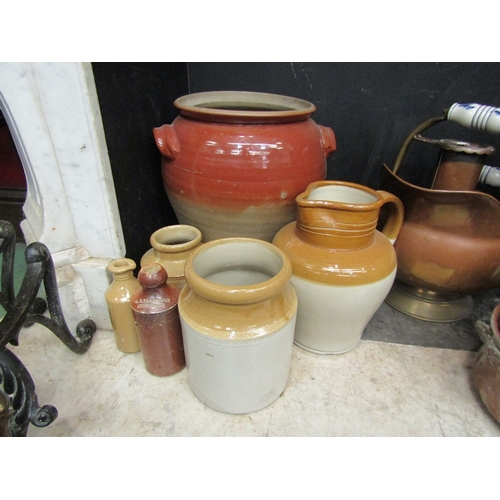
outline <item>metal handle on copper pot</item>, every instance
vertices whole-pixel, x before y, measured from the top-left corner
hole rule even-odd
[[[397,173],[402,163],[404,157],[409,147],[413,141],[415,136],[420,134],[429,128],[438,123],[446,120],[446,113],[442,116],[434,117],[425,121],[412,131],[405,140],[399,152],[394,165],[393,172],[395,174]]]
[[[400,167],[403,159],[407,151],[415,136],[420,134],[425,130],[440,122],[447,120],[460,124],[467,127],[495,134],[500,134],[500,108],[474,103],[454,103],[449,109],[445,110],[442,116],[438,116],[425,121],[409,134],[402,146],[399,152],[394,165],[393,172],[396,174]]]

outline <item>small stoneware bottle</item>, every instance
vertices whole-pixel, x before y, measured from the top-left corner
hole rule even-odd
[[[185,285],[184,270],[185,263],[190,254],[199,246],[202,244],[202,234],[198,228],[188,225],[183,225],[179,224],[160,228],[151,235],[150,242],[153,247],[145,253],[141,259],[141,267],[154,263],[159,263],[166,269],[168,276],[168,283],[173,285],[180,289]]]
[[[137,291],[131,298],[131,305],[146,369],[150,373],[157,376],[166,376],[174,374],[185,367],[185,361],[181,329],[178,311],[178,305],[179,289],[167,283],[168,273],[158,262],[149,265],[142,267],[138,275],[138,280],[142,288]]]
[[[132,353],[140,351],[140,347],[137,335],[135,323],[130,305],[130,299],[134,292],[141,288],[140,284],[133,274],[136,264],[132,259],[124,258],[112,260],[108,265],[107,270],[113,275],[113,280],[111,284],[107,289],[105,293],[105,298],[111,321],[118,349],[127,353]]]

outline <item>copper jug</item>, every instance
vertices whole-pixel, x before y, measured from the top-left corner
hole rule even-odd
[[[463,105],[455,104],[441,116],[432,118],[419,126],[408,136],[403,145],[392,170],[384,164],[381,175],[381,187],[402,199],[405,210],[404,223],[395,245],[398,261],[398,269],[395,283],[386,300],[393,307],[411,316],[428,321],[447,322],[461,320],[470,314],[473,304],[471,294],[488,291],[500,285],[500,203],[495,197],[475,189],[487,155],[492,153],[493,147],[451,140],[429,140],[419,135],[426,129],[445,120],[451,120],[488,131],[497,132],[495,108],[476,105]],[[427,188],[414,185],[398,176],[398,171],[409,146],[415,139],[434,144],[443,150],[431,187]],[[456,121],[457,109],[461,114],[464,106],[472,106],[475,112],[487,116],[482,120]]]

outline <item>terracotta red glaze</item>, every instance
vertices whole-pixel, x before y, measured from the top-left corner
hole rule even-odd
[[[213,109],[183,104],[182,98],[175,103],[182,113],[170,124],[154,129],[156,143],[162,154],[162,175],[165,188],[180,223],[190,224],[201,229],[205,241],[211,239],[210,232],[205,229],[203,219],[210,211],[223,211],[221,217],[224,224],[232,215],[249,208],[271,210],[286,206],[290,209],[275,231],[295,218],[295,197],[311,183],[326,178],[326,157],[336,149],[335,135],[331,129],[317,125],[310,117],[316,107],[306,101],[271,95],[270,100],[290,99],[297,109],[260,111],[225,109]],[[215,93],[206,93],[206,100],[228,99],[227,94],[234,95],[234,100],[243,94],[257,99],[268,94],[250,93]],[[194,219],[187,220],[186,210],[199,210]],[[178,205],[187,203],[190,207],[185,210]],[[184,97],[195,99],[199,94]],[[238,236],[231,233],[223,236]]]

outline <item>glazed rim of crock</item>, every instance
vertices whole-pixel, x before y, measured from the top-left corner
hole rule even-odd
[[[184,114],[211,117],[218,117],[235,118],[239,117],[252,118],[306,118],[316,111],[316,106],[310,102],[297,98],[277,94],[241,91],[214,91],[189,94],[181,97],[174,101],[174,105]],[[249,109],[241,110],[217,107],[225,104],[232,106],[245,106],[258,108],[269,107],[269,110],[253,110]]]
[[[194,226],[179,224],[178,225],[166,226],[155,231],[150,238],[150,243],[154,249],[167,253],[176,253],[191,249],[200,244],[202,240],[202,235],[200,230]],[[173,243],[179,239],[183,241],[181,242]]]
[[[266,241],[253,238],[237,237],[219,239],[204,243],[188,257],[185,267],[185,278],[189,286],[199,295],[209,300],[223,304],[251,304],[269,299],[280,292],[289,281],[292,274],[292,267],[289,258],[276,246]],[[195,271],[197,264],[196,260],[209,252],[219,251],[221,256],[228,250],[229,246],[244,245],[260,246],[269,256],[276,259],[276,266],[280,265],[278,271],[268,279],[251,285],[221,285],[206,279]],[[247,250],[244,257],[250,258],[254,255]],[[229,266],[217,270],[232,269]],[[253,270],[262,271],[262,269],[257,269],[258,263]]]

